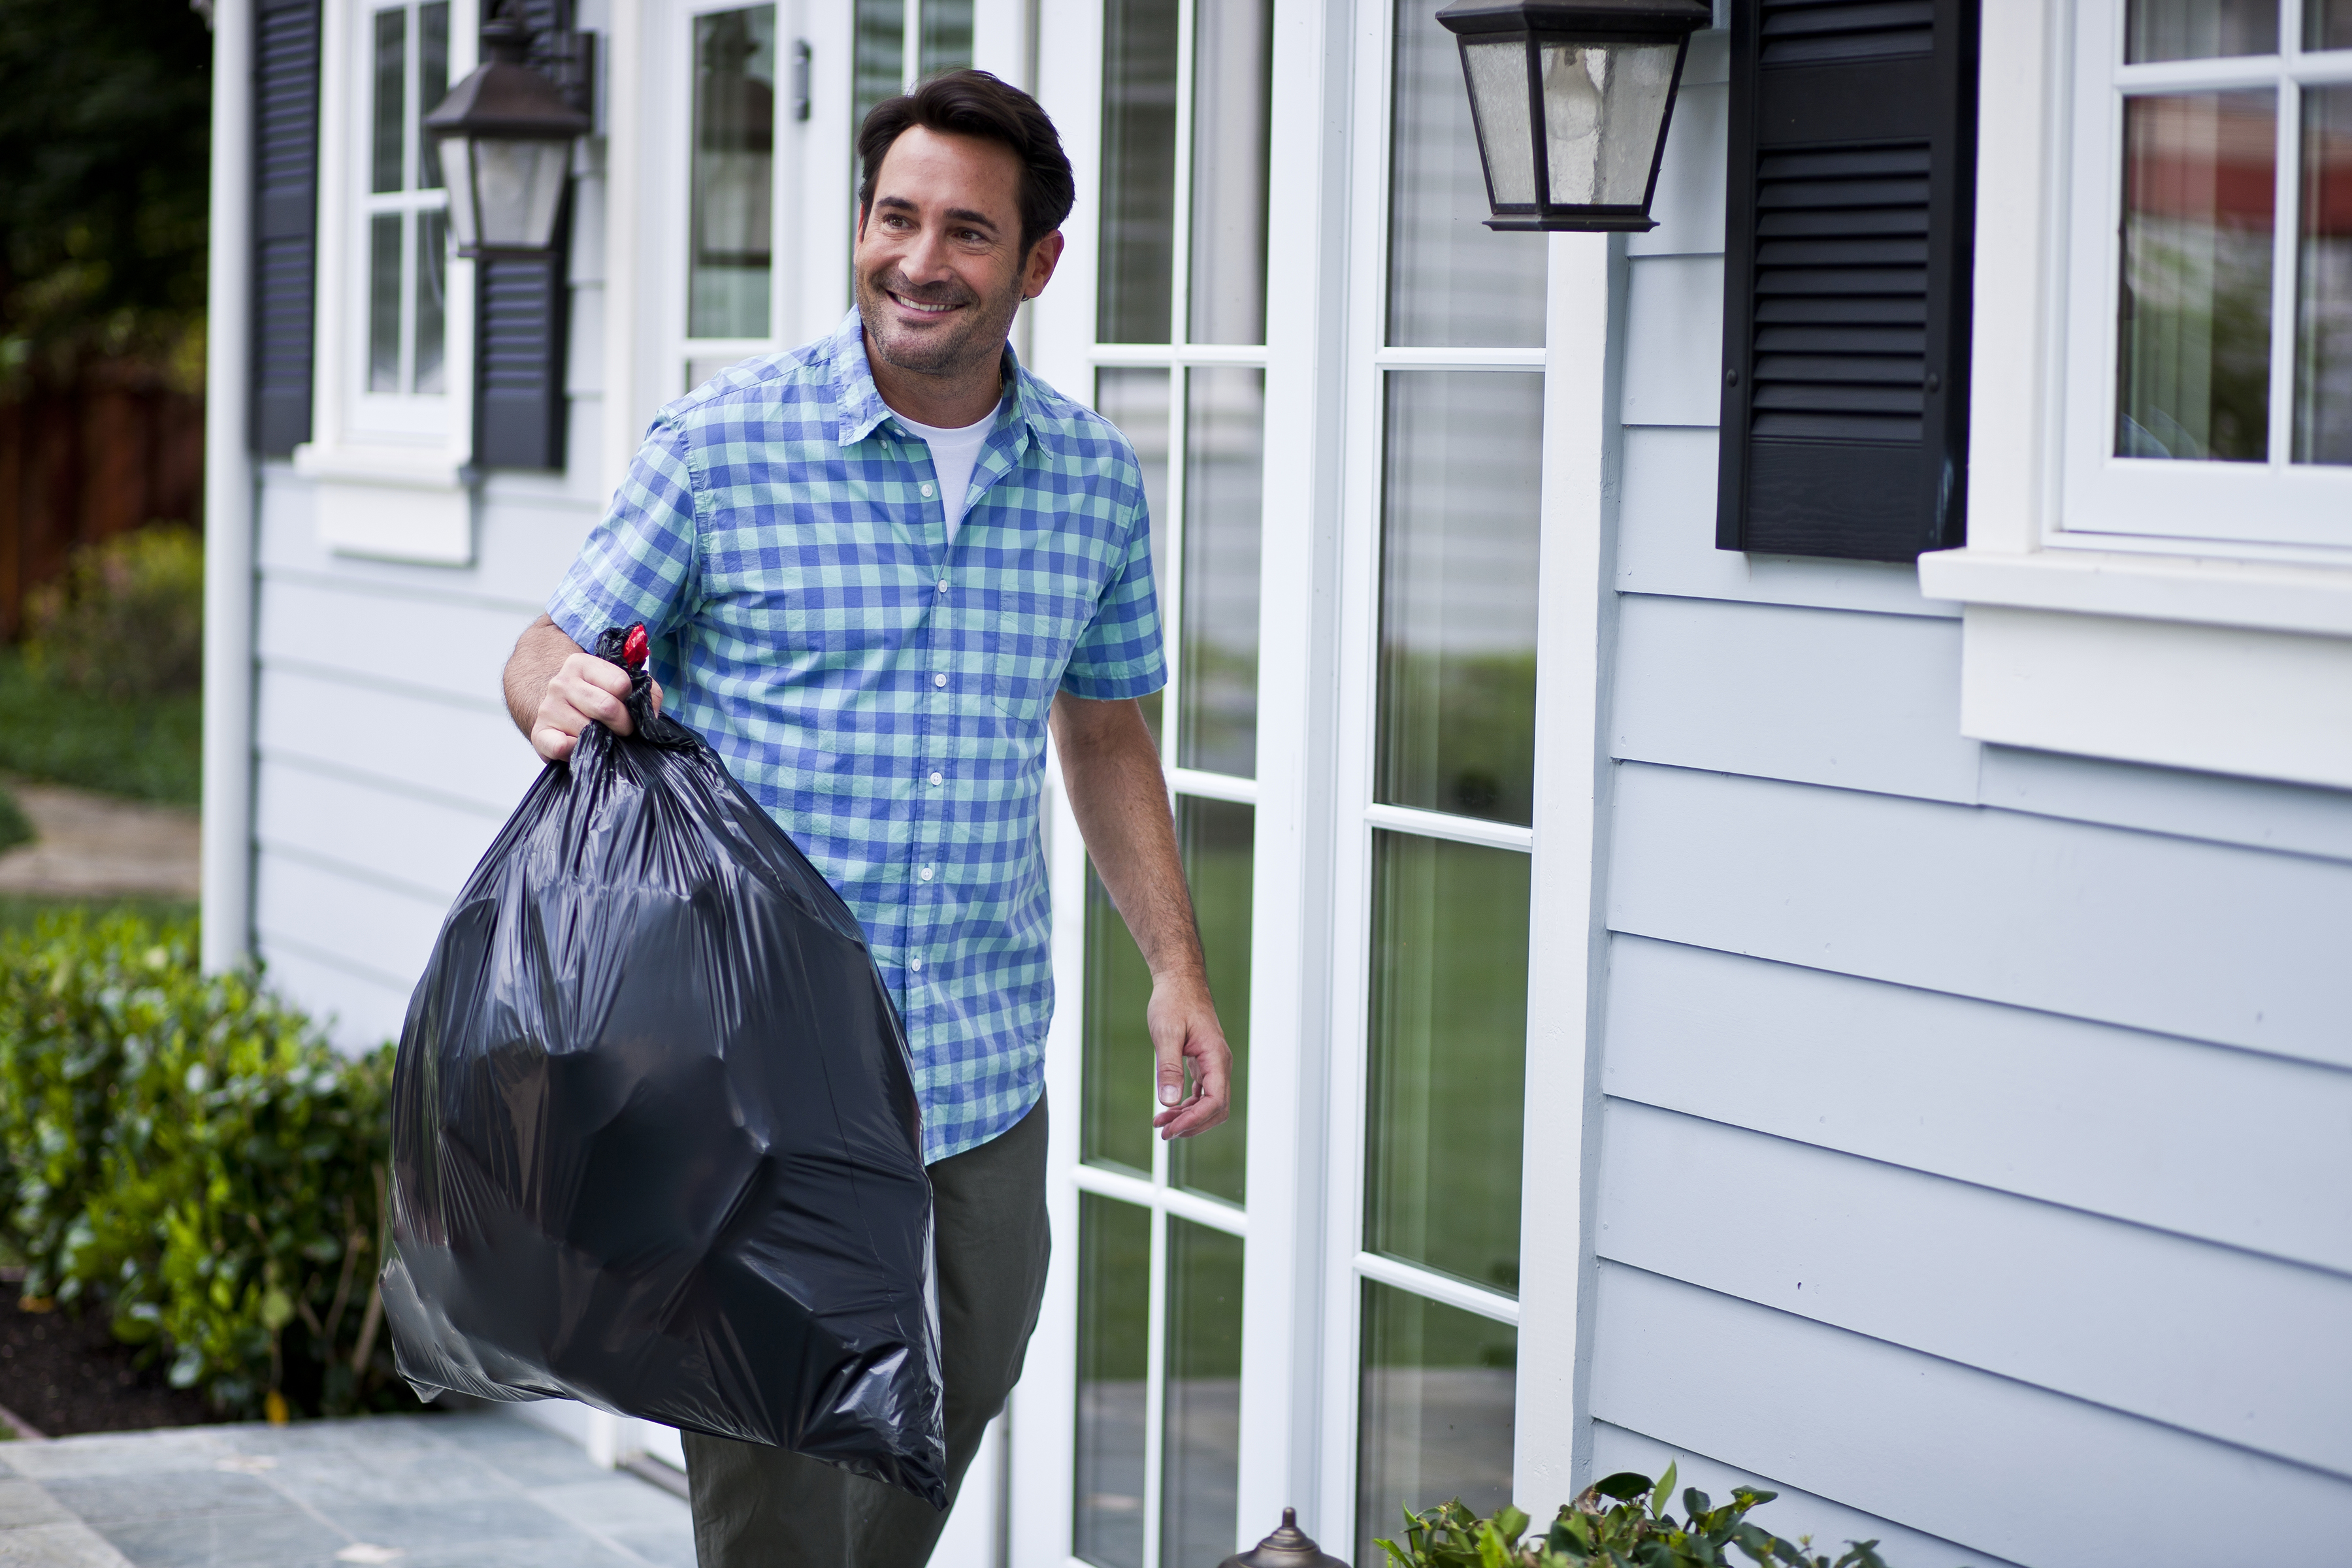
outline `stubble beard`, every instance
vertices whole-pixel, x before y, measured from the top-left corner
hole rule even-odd
[[[1017,274],[1002,296],[992,300],[961,289],[956,295],[940,296],[937,290],[908,288],[892,268],[873,274],[858,275],[858,304],[868,342],[882,359],[897,369],[922,375],[954,377],[1000,359],[1022,296]],[[890,292],[927,304],[965,304],[970,308],[959,330],[927,332],[903,332],[890,312],[887,297]]]

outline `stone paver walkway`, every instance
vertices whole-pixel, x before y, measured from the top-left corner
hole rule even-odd
[[[0,892],[75,897],[156,896],[194,900],[200,891],[198,817],[194,810],[127,801],[60,785],[12,781],[6,784],[37,833],[36,840],[0,854]]]
[[[489,1414],[376,1417],[287,1426],[230,1426],[0,1444],[0,1568],[340,1568],[354,1563],[429,1568],[694,1568],[691,1526],[685,1502],[643,1479],[594,1467],[576,1446],[506,1414]]]

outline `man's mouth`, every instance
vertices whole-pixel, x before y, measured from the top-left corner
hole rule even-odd
[[[962,302],[930,302],[916,300],[894,291],[888,291],[892,300],[903,309],[916,315],[936,318],[942,317],[962,308]]]

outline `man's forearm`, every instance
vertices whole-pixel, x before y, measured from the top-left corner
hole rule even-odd
[[[530,737],[549,685],[568,657],[583,650],[544,613],[521,633],[506,666],[502,679],[503,694],[510,718],[526,738]]]
[[[1071,805],[1096,869],[1156,980],[1201,977],[1203,968],[1201,947],[1174,834],[1164,773],[1135,703],[1087,703],[1070,709],[1071,699],[1056,699],[1054,731]]]

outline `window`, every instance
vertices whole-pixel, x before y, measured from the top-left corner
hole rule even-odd
[[[688,174],[686,304],[687,385],[698,384],[731,363],[771,350],[774,299],[774,177],[778,46],[775,5],[771,4],[706,11],[691,16],[692,103]]]
[[[2064,531],[2112,545],[2114,537],[2352,548],[2352,0],[2125,0],[2078,7],[2074,121],[2075,195],[2069,265]]]
[[[446,0],[375,8],[369,17],[370,79],[366,195],[361,205],[365,233],[361,251],[365,270],[364,352],[361,358],[362,388],[369,398],[436,397],[447,392],[446,316],[447,242],[446,203],[437,161],[421,131],[421,118],[445,97],[448,89],[450,7]]]

